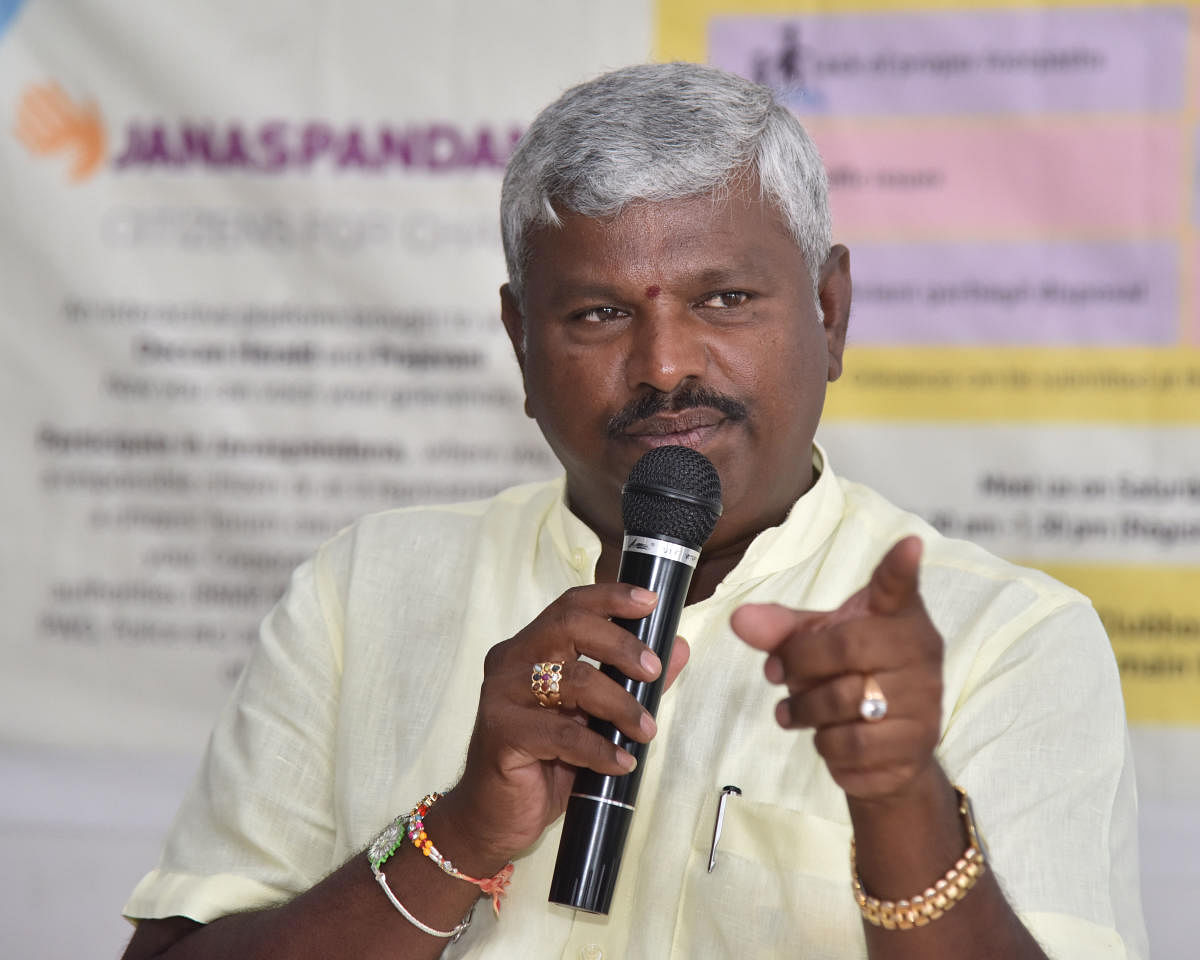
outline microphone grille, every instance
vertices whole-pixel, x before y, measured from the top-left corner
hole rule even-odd
[[[626,533],[657,538],[666,537],[698,550],[711,534],[722,511],[720,478],[714,466],[704,455],[689,447],[670,445],[651,449],[637,461],[622,489],[622,514]]]

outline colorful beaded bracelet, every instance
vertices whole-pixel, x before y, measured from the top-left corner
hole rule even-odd
[[[510,882],[515,866],[510,862],[493,877],[481,879],[474,878],[456,869],[451,861],[443,856],[428,836],[424,824],[424,818],[430,807],[442,797],[438,792],[427,795],[403,820],[405,833],[414,846],[447,874],[475,885],[492,898],[492,904],[495,915],[499,917],[500,901]]]

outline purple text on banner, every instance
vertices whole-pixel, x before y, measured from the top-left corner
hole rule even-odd
[[[850,248],[855,280],[849,338],[856,343],[888,345],[995,345],[1166,346],[1178,344],[1180,336],[1179,277],[1178,252],[1173,244],[1093,244],[991,245],[953,244],[894,246],[861,245]]]
[[[709,22],[708,43],[710,63],[772,86],[798,114],[906,114],[1178,111],[1184,102],[1188,9],[1180,5],[1081,9],[715,17]]]

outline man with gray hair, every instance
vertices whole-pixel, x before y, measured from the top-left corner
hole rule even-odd
[[[570,90],[536,118],[509,165],[501,200],[509,282],[501,290],[502,317],[523,375],[527,407],[566,471],[559,480],[507,490],[488,502],[392,511],[366,518],[322,547],[264,623],[259,644],[214,732],[201,774],[186,798],[159,865],[136,888],[124,912],[140,921],[125,958],[263,957],[808,958],[1145,957],[1137,879],[1135,802],[1120,687],[1109,644],[1088,601],[1046,577],[946,538],[861,485],[837,477],[815,438],[827,384],[840,375],[851,293],[848,250],[832,243],[824,170],[802,126],[765,88],[703,65],[665,64],[622,69]],[[702,451],[719,471],[725,509],[698,562],[668,664],[611,620],[647,617],[659,598],[616,579],[622,546],[620,486],[643,453],[668,444]],[[634,755],[588,728],[587,716],[607,721],[637,744],[653,741],[611,910],[601,917],[546,902],[564,811],[577,769],[619,776],[633,769]],[[642,682],[665,675],[669,687],[656,720],[595,662]],[[472,910],[481,895],[496,909]]]

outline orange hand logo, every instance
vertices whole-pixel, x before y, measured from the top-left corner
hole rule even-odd
[[[98,109],[92,102],[77,107],[57,82],[30,87],[20,101],[15,133],[31,152],[42,155],[71,151],[75,155],[69,174],[73,182],[82,181],[92,174],[105,158],[106,135]]]

